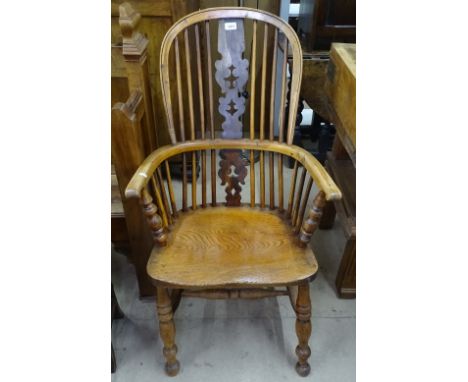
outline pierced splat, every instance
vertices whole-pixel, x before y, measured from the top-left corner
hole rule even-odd
[[[230,19],[228,20],[220,20],[218,28],[218,50],[222,57],[221,60],[216,60],[215,65],[216,69],[215,78],[221,89],[223,95],[219,99],[218,111],[226,119],[222,124],[222,138],[231,139],[237,139],[242,138],[242,125],[241,118],[245,110],[245,97],[242,96],[245,90],[245,86],[248,80],[248,70],[249,64],[248,60],[242,57],[245,49],[244,30],[244,24],[242,19]]]
[[[226,206],[240,206],[241,195],[240,194],[242,189],[240,184],[245,184],[245,178],[247,174],[247,163],[245,159],[240,156],[241,152],[238,150],[224,150],[222,159],[220,162],[220,169],[218,173],[222,181],[221,185],[226,185],[225,192],[226,190]]]
[[[231,139],[242,138],[242,116],[245,110],[245,86],[248,80],[248,70],[249,64],[248,60],[243,58],[243,53],[245,49],[244,22],[240,19],[219,20],[218,31],[218,50],[222,58],[215,62],[216,71],[215,77],[223,95],[219,99],[218,111],[225,119],[222,125],[222,138]],[[222,181],[222,185],[226,185],[226,206],[239,206],[241,199],[241,187],[247,174],[247,162],[241,156],[240,150],[223,150],[221,154],[220,169],[218,173]]]

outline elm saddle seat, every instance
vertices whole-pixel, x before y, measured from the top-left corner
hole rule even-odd
[[[247,207],[210,207],[182,213],[172,228],[165,247],[154,247],[147,266],[147,271],[152,280],[173,287],[197,287],[204,288],[248,286],[273,286],[294,284],[299,280],[305,280],[315,275],[318,265],[312,250],[308,247],[299,247],[297,235],[292,234],[291,226],[275,211],[264,211]]]
[[[292,144],[293,140],[302,71],[302,53],[298,37],[287,22],[274,15],[260,10],[238,7],[224,7],[199,10],[182,18],[169,29],[161,45],[160,64],[161,87],[171,145],[159,147],[143,160],[126,187],[125,195],[128,203],[140,202],[154,242],[147,266],[147,272],[157,290],[156,302],[166,373],[173,377],[179,372],[180,364],[177,358],[176,330],[173,318],[181,297],[220,298],[257,298],[289,296],[297,318],[295,328],[298,339],[296,371],[301,377],[310,374],[309,358],[311,351],[308,342],[312,330],[309,282],[317,272],[318,264],[308,244],[319,223],[325,202],[340,199],[342,194],[322,165],[307,151]],[[114,106],[115,124],[113,134],[126,133],[135,145],[140,145],[144,122],[142,109],[144,92],[136,88],[125,105]],[[123,48],[130,55],[137,53],[144,37],[134,29],[140,17],[128,3],[120,4],[120,22],[123,33]],[[176,199],[169,161],[175,158],[182,163],[182,196]],[[295,163],[289,184],[285,186],[283,161],[290,158]],[[221,94],[216,106],[213,89],[215,82],[219,85]],[[217,192],[220,182],[226,194],[225,200],[219,200]],[[216,42],[221,58],[212,56],[212,45]],[[241,204],[242,185],[251,185]],[[310,204],[309,199],[313,183],[318,191]],[[214,109],[220,113],[225,122],[215,122]],[[130,139],[125,139],[128,155],[132,155]],[[220,139],[217,130],[220,126],[222,130]],[[242,150],[249,156],[248,161],[242,154]],[[257,153],[259,158],[258,165],[254,162]]]

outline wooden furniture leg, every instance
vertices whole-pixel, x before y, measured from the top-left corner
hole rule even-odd
[[[177,351],[177,347],[175,343],[175,326],[173,321],[172,302],[167,289],[162,287],[157,287],[157,310],[159,321],[160,334],[163,344],[163,353],[166,360],[165,368],[167,375],[174,376],[178,374],[180,366],[179,362],[176,358]]]
[[[333,202],[327,202],[324,207],[323,210],[323,214],[319,224],[319,228],[322,229],[331,229],[333,226],[335,219],[336,211]]]
[[[298,361],[295,368],[299,375],[304,377],[310,374],[310,366],[307,361],[310,356],[311,352],[308,342],[311,335],[312,326],[311,323],[311,306],[308,280],[298,285],[298,293],[296,303],[296,313],[297,317],[296,322],[296,332],[299,342],[298,346],[296,348],[296,354],[298,358]]]
[[[339,268],[336,279],[336,286],[338,293],[341,298],[356,298],[356,236],[352,235],[352,236],[348,238]]]
[[[124,315],[119,305],[114,291],[113,284],[111,284],[111,326],[114,319],[120,319],[124,317]],[[111,343],[111,371],[113,374],[116,370],[116,360],[112,342]]]
[[[111,373],[115,373],[116,369],[116,362],[115,355],[112,343],[111,344]]]
[[[173,289],[171,292],[172,310],[173,314],[175,313],[180,303],[182,295],[182,289]]]

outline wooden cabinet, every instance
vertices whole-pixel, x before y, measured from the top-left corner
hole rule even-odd
[[[298,34],[305,49],[309,51],[316,50],[329,50],[332,43],[337,42],[354,43],[356,40],[356,0],[300,0],[300,11],[298,25]]]
[[[343,199],[332,204],[327,204],[320,227],[329,228],[333,223],[335,212],[339,215],[346,239],[345,247],[336,279],[336,285],[338,293],[341,297],[354,298],[356,293],[356,149],[356,44],[333,43],[330,55],[330,60],[325,81],[325,92],[330,108],[330,117],[336,128],[336,135],[332,150],[327,157],[326,167],[332,177],[342,191]]]

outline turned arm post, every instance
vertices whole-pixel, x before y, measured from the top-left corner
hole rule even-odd
[[[153,202],[153,200],[146,186],[142,191],[141,200],[142,207],[148,223],[153,239],[154,243],[162,247],[167,245],[167,236],[162,225],[162,221],[161,218],[157,212],[158,212],[156,205]]]
[[[147,47],[149,42],[142,33],[137,30],[138,25],[141,19],[141,15],[135,11],[129,3],[124,3],[119,6],[119,23],[122,35],[122,53],[124,58],[128,81],[129,94],[135,91],[139,91],[142,93],[145,110],[144,142],[146,155],[150,154],[154,150],[158,147],[155,122],[152,99],[147,58]]]
[[[303,247],[307,246],[307,245],[316,229],[317,229],[319,223],[322,216],[322,210],[325,205],[326,201],[325,193],[323,191],[319,191],[319,192],[314,199],[313,204],[308,217],[303,224],[299,235],[300,243]]]

